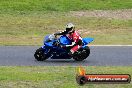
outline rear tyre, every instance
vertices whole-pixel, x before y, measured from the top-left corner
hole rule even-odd
[[[82,61],[88,57],[90,53],[90,49],[87,45],[85,48],[82,48],[78,50],[78,51],[73,54],[73,59],[77,61]]]
[[[44,54],[44,50],[42,48],[38,48],[40,49],[37,49],[34,55],[35,59],[38,61],[43,61],[47,59],[48,57]]]

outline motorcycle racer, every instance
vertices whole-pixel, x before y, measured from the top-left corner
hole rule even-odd
[[[75,26],[71,23],[68,23],[66,26],[66,30],[62,32],[56,33],[54,34],[55,36],[60,35],[66,35],[72,42],[72,44],[71,45],[61,46],[64,47],[72,47],[70,50],[69,55],[75,54],[73,53],[76,52],[82,45],[82,39],[79,33],[75,30]]]
[[[86,37],[85,38],[81,38],[81,37],[77,31],[76,32],[75,27],[72,23],[68,23],[66,26],[66,27],[65,31],[57,33],[56,33],[50,35],[46,35],[44,38],[44,42],[43,40],[44,45],[37,49],[35,52],[34,56],[37,61],[43,61],[49,58],[52,59],[69,59],[73,58],[76,61],[82,61],[87,58],[90,54],[90,47],[89,49],[88,44],[92,42],[95,39]],[[58,38],[57,39],[57,35],[62,35]]]

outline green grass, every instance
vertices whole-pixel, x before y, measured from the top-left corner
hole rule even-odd
[[[64,30],[65,28],[65,24],[69,22],[71,22],[75,23],[77,31],[79,29],[82,36],[83,37],[92,37],[95,39],[93,43],[91,44],[132,44],[132,41],[130,41],[132,38],[132,20],[110,19],[102,18],[98,18],[80,17],[76,17],[70,14],[60,13],[53,12],[51,13],[43,14],[39,14],[21,15],[11,15],[7,14],[7,15],[0,14],[0,45],[42,45],[43,39],[43,37],[47,34],[51,34],[58,31],[59,30]]]
[[[77,84],[75,79],[77,71],[77,67],[72,67],[68,66],[64,67],[63,66],[59,67],[47,66],[13,66],[6,67],[8,66],[1,66],[0,69],[0,88],[75,88],[79,87],[81,88],[82,86],[80,86]],[[85,73],[94,74],[128,74],[132,75],[132,70],[131,72],[132,67],[126,66],[121,66],[117,67],[111,66],[113,67],[105,66],[98,66],[100,67],[92,66],[85,67],[87,66],[83,67],[85,68],[87,72]],[[88,84],[84,85],[83,88],[131,88],[132,86],[131,82],[130,84],[98,84]]]
[[[91,44],[132,44],[132,41],[130,41],[132,38],[132,33],[131,35],[132,29],[132,20],[121,20],[102,18],[98,18],[80,17],[72,16],[74,15],[68,12],[70,11],[74,11],[95,10],[99,10],[97,9],[106,10],[127,9],[131,9],[132,7],[132,0],[0,0],[0,45],[42,45],[43,38],[46,34],[50,34],[58,31],[59,30],[64,30],[65,26],[66,23],[71,22],[75,23],[77,29],[79,29],[83,30],[81,34],[84,37],[92,37],[96,40]]]
[[[24,13],[32,11],[65,11],[63,12],[68,11],[86,10],[103,9],[127,9],[132,8],[132,1],[130,0],[47,0],[49,1],[45,0],[0,0],[0,11],[7,13],[10,12],[8,13],[12,12],[10,13],[16,13],[18,10],[18,14],[21,10],[23,12],[24,10]]]

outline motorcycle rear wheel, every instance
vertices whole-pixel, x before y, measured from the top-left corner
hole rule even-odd
[[[77,61],[82,61],[88,57],[90,53],[90,49],[87,45],[85,48],[82,48],[78,50],[78,51],[73,54],[73,59]]]

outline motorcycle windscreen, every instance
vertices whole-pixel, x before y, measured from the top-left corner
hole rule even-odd
[[[48,41],[49,40],[49,37],[50,35],[47,35],[44,37],[44,41],[43,41],[44,42],[44,45],[49,46],[49,47],[52,47],[53,44],[53,41]],[[48,42],[47,41],[48,41]]]
[[[95,39],[91,38],[84,38],[82,39],[84,44],[85,45],[86,45],[93,41]]]
[[[60,44],[63,45],[70,45],[72,43],[70,39],[66,36],[61,36],[60,39]]]
[[[44,42],[48,40],[50,35],[46,35],[44,38],[44,39],[43,43]]]

